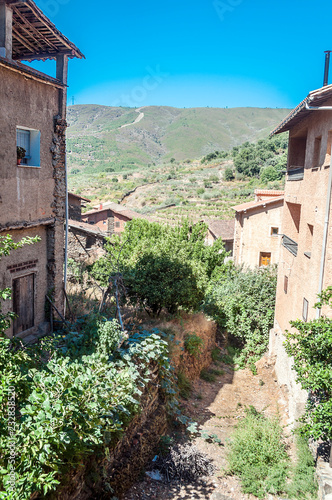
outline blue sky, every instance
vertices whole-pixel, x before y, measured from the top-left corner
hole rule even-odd
[[[70,60],[68,100],[75,98],[75,104],[96,104],[132,106],[161,105],[180,107],[210,106],[215,107],[257,106],[262,107],[295,107],[311,90],[322,86],[324,63],[324,50],[332,49],[332,35],[330,29],[332,14],[332,2],[297,0],[281,0],[274,2],[259,0],[147,0],[140,2],[129,0],[125,2],[102,0],[95,4],[84,0],[36,0],[37,4],[63,33],[81,49],[87,60]],[[38,63],[38,68],[46,72],[54,71],[54,62]]]

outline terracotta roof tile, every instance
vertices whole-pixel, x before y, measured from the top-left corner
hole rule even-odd
[[[241,212],[257,208],[258,207],[262,207],[265,205],[272,204],[278,202],[283,202],[284,198],[283,196],[279,196],[281,197],[277,197],[269,199],[256,202],[254,201],[249,202],[235,206],[231,207],[233,209],[237,212]]]
[[[211,233],[217,238],[219,238],[219,237],[223,240],[228,240],[226,241],[232,240],[234,239],[234,235],[235,219],[230,219],[232,220],[215,220],[205,221],[208,225],[208,227]]]

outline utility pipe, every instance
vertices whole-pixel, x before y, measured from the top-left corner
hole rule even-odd
[[[67,155],[65,152],[65,188],[66,192],[65,199],[65,245],[64,266],[64,289],[66,293],[67,277],[67,270],[68,262],[67,264],[68,256],[68,193],[67,172]],[[64,301],[64,316],[66,312],[66,301]]]

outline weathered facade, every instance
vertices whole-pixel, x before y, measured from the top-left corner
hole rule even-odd
[[[285,202],[282,221],[282,242],[279,267],[276,303],[275,324],[270,336],[270,353],[276,356],[276,372],[279,383],[287,387],[290,398],[290,416],[293,421],[303,410],[307,395],[295,382],[295,374],[291,368],[292,362],[287,355],[283,346],[285,332],[290,329],[290,321],[298,319],[309,320],[315,319],[320,312],[314,308],[319,292],[332,284],[332,237],[330,191],[332,183],[331,160],[332,125],[332,111],[323,107],[332,105],[332,84],[313,92],[292,111],[273,133],[289,131],[289,147],[285,194]],[[311,107],[320,109],[307,109]]]
[[[83,204],[86,202],[90,202],[91,200],[82,197],[73,193],[68,192],[68,213],[69,219],[77,221],[81,221],[82,219],[82,206],[86,206]]]
[[[221,238],[224,244],[226,252],[230,252],[230,256],[234,255],[233,254],[234,232],[235,223],[234,219],[229,220],[208,220],[204,221],[208,226],[208,230],[206,240],[206,245],[212,245],[216,239]]]
[[[12,301],[5,302],[3,310],[13,310],[18,316],[7,335],[24,337],[48,330],[48,319],[45,315],[45,296],[49,292],[59,310],[63,310],[64,223],[66,195],[65,170],[66,93],[68,57],[83,57],[79,50],[60,33],[31,0],[22,1],[0,0],[0,221],[0,236],[10,234],[15,242],[26,236],[39,236],[40,241],[34,245],[25,246],[0,260],[0,288],[9,287],[13,292]],[[20,60],[47,59],[57,59],[57,77],[53,78],[22,64]],[[20,164],[17,146],[23,147],[25,155]]]
[[[280,240],[282,213],[284,201],[283,191],[255,190],[255,201],[250,202],[239,205],[233,207],[235,215],[234,250],[233,254],[235,264],[240,265],[242,264],[251,268],[264,265],[275,264],[279,263]]]
[[[144,218],[144,216],[125,207],[115,203],[109,202],[111,203],[100,204],[99,207],[95,207],[94,209],[82,214],[82,221],[95,225],[110,235],[114,233],[122,233],[124,230],[126,222],[127,222],[135,218]]]

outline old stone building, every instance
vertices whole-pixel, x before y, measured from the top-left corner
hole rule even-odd
[[[65,170],[66,95],[68,58],[83,57],[82,53],[53,25],[32,0],[0,0],[0,226],[0,236],[10,234],[16,242],[26,236],[40,236],[40,242],[12,252],[10,256],[3,257],[0,262],[0,288],[9,287],[13,290],[12,301],[5,301],[4,310],[13,310],[18,317],[8,332],[9,336],[25,337],[47,331],[49,316],[45,317],[45,295],[49,293],[59,310],[63,310],[64,223],[66,193]],[[56,59],[56,79],[21,63],[21,61],[43,60]]]
[[[81,221],[82,219],[82,208],[85,207],[85,203],[88,203],[92,201],[90,200],[82,197],[73,193],[69,192],[68,193],[68,213],[69,219],[77,221]]]
[[[234,251],[233,252],[235,264],[240,265],[242,264],[251,268],[279,263],[280,240],[282,213],[284,201],[283,195],[284,191],[262,190],[255,190],[255,200],[232,207],[235,211]]]
[[[124,230],[126,222],[127,222],[135,218],[145,218],[144,216],[122,205],[111,202],[105,203],[95,207],[91,210],[82,214],[82,219],[83,221],[97,226],[108,235],[115,233],[122,233]]]
[[[234,234],[235,221],[232,219],[230,220],[203,220],[208,226],[208,230],[206,240],[207,245],[213,245],[214,241],[220,237],[224,243],[225,249],[232,256],[233,252]]]
[[[320,312],[313,307],[317,300],[317,294],[332,283],[332,250],[331,197],[332,176],[331,161],[332,126],[332,110],[326,106],[332,106],[332,85],[328,85],[309,94],[284,120],[273,132],[273,134],[289,131],[289,148],[282,222],[282,242],[278,274],[275,321],[270,340],[270,353],[276,356],[276,372],[279,383],[287,387],[290,398],[290,416],[293,420],[302,412],[307,394],[295,383],[295,374],[291,368],[292,362],[288,357],[283,346],[285,331],[290,329],[289,321],[298,319],[311,320],[319,316]]]

